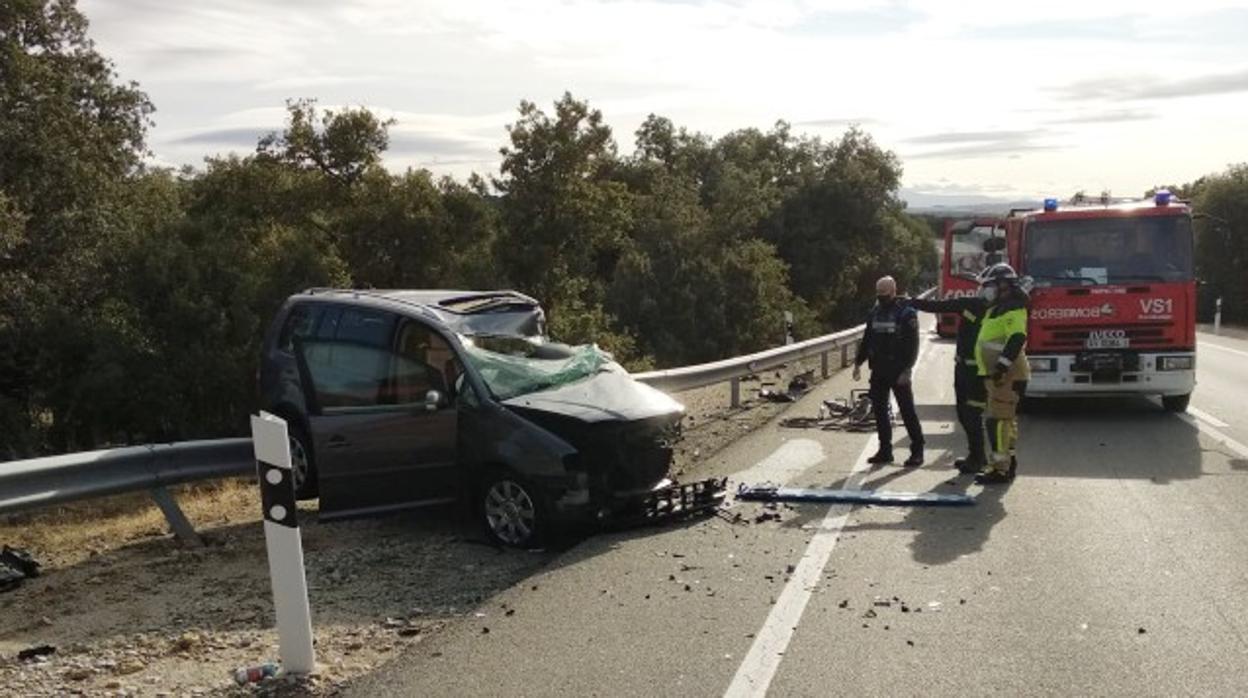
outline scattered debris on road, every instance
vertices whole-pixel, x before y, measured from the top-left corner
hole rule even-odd
[[[0,593],[7,592],[17,588],[27,579],[38,576],[40,566],[27,551],[10,547],[6,544],[0,551]]]
[[[814,378],[813,370],[793,377],[788,384],[787,388],[783,393],[766,387],[760,387],[758,391],[759,398],[765,401],[776,403],[790,403],[795,402],[812,389]],[[769,382],[761,385],[771,385]]]
[[[233,672],[233,676],[236,683],[241,686],[251,683],[257,683],[271,677],[276,676],[279,670],[278,666],[272,663],[267,663],[251,667],[238,669]]]
[[[46,657],[52,655],[57,651],[56,647],[49,645],[41,645],[34,647],[19,651],[16,658],[21,662],[28,662],[41,657]]]
[[[849,398],[837,398],[826,400],[822,403],[817,417],[795,417],[782,420],[779,425],[788,428],[819,428],[826,431],[871,432],[875,430],[875,421],[872,403],[867,389],[851,390]],[[889,422],[895,421],[890,402],[889,409]]]

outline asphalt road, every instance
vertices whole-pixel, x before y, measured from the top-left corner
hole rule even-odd
[[[348,689],[358,695],[604,695],[706,696],[953,695],[1248,695],[1248,408],[1248,342],[1201,336],[1195,416],[1175,416],[1149,400],[1047,402],[1023,417],[1020,476],[1011,486],[983,489],[950,468],[964,441],[952,426],[952,345],[928,338],[915,381],[920,413],[928,434],[929,464],[918,470],[866,466],[873,436],[764,426],[720,454],[701,473],[740,474],[742,480],[909,491],[968,492],[978,501],[969,508],[883,508],[804,504],[780,508],[781,521],[754,522],[762,506],[738,502],[741,524],[713,518],[675,527],[598,536],[579,544],[537,575],[485,602],[476,618],[442,632]],[[821,398],[845,394],[852,385],[842,373],[794,407],[790,415],[813,415]]]

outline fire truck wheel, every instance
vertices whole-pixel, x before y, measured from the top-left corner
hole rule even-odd
[[[1162,404],[1167,411],[1179,413],[1186,411],[1189,406],[1191,395],[1189,394],[1174,396],[1162,396]]]

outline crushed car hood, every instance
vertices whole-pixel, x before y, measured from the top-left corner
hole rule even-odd
[[[520,396],[504,401],[504,405],[522,410],[533,410],[560,415],[589,423],[644,420],[667,416],[675,417],[683,415],[684,407],[665,393],[635,380],[621,369],[604,371],[584,380],[545,391]]]

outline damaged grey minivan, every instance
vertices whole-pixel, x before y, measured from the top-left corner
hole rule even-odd
[[[545,338],[545,314],[536,300],[515,292],[390,291],[313,289],[288,298],[265,335],[259,380],[261,407],[288,420],[295,487],[300,498],[320,497],[321,518],[366,514],[459,501],[469,503],[496,541],[515,546],[531,546],[559,527],[629,512],[671,486],[668,476],[684,406],[665,394],[637,381],[598,347],[560,345]]]

